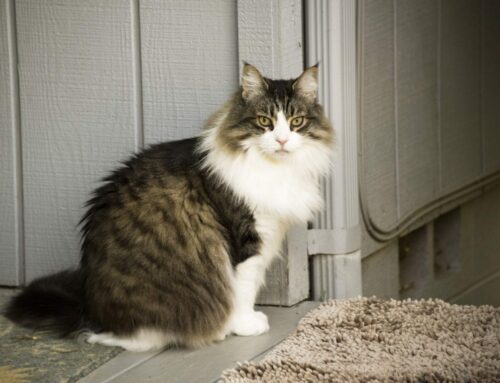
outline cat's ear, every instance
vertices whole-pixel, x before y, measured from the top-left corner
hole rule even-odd
[[[241,82],[242,90],[242,96],[244,100],[249,100],[255,97],[263,94],[267,90],[268,86],[266,81],[258,70],[253,66],[245,62],[243,67],[242,74]]]
[[[295,92],[306,99],[310,101],[315,101],[317,97],[318,83],[318,68],[319,64],[317,64],[308,68],[297,78],[293,84],[293,88]]]

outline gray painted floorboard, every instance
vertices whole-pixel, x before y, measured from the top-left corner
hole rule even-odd
[[[235,366],[237,362],[259,359],[295,329],[299,320],[309,311],[318,306],[319,302],[303,302],[293,307],[260,307],[269,317],[271,329],[268,333],[255,337],[240,337],[232,336],[220,343],[207,347],[195,350],[175,349],[157,353],[141,353],[137,354],[126,352],[119,355],[79,381],[78,383],[135,383],[139,382],[150,383],[180,383],[213,382],[217,380],[223,370]]]

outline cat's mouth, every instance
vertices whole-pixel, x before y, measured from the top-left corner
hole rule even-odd
[[[290,154],[291,153],[287,150],[282,148],[274,151],[273,154],[276,158],[283,158]]]
[[[268,159],[272,161],[276,161],[280,162],[286,158],[290,155],[290,152],[284,149],[276,149],[278,150],[263,152],[263,153]]]

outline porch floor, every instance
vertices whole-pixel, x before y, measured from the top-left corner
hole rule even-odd
[[[174,383],[179,382],[213,382],[217,380],[223,370],[235,366],[238,362],[254,360],[258,360],[279,343],[296,328],[298,321],[309,311],[318,306],[318,302],[306,301],[292,307],[281,307],[261,306],[257,308],[268,315],[271,329],[268,333],[255,337],[243,337],[231,336],[221,343],[195,350],[179,349],[171,349],[163,351],[140,353],[122,352],[113,357],[103,364],[76,382],[85,383],[117,382],[132,383],[143,382],[147,383],[162,382]],[[78,347],[84,347],[88,357],[90,345],[78,345],[77,341],[66,340],[66,346],[76,351],[57,354],[58,363],[50,364],[55,368],[73,363],[75,358],[78,354],[85,355],[77,352]],[[0,289],[0,303],[4,303],[15,291],[10,289]],[[97,350],[93,355],[97,358],[107,350]],[[16,351],[3,349],[2,352],[12,353]],[[27,368],[30,363],[27,359],[24,364]],[[32,363],[32,368],[37,368],[36,363]],[[46,346],[50,349],[50,339]],[[38,339],[39,343],[44,340]]]
[[[213,382],[217,380],[223,370],[234,366],[241,361],[258,360],[279,343],[296,328],[299,320],[309,311],[318,306],[318,302],[306,301],[292,307],[280,307],[262,306],[258,308],[268,315],[271,329],[268,333],[255,337],[243,337],[231,336],[224,341],[211,346],[195,350],[175,349],[166,350],[162,352],[142,353],[123,352],[106,363],[82,379],[77,383],[95,383],[99,382],[128,383],[142,382],[147,383],[157,383]]]

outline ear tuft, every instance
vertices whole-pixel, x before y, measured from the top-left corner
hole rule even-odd
[[[243,99],[248,100],[253,98],[264,93],[268,86],[265,80],[259,71],[252,65],[245,62],[243,68],[241,81],[242,87],[242,95]]]
[[[318,64],[317,64],[306,69],[296,80],[293,85],[293,89],[300,95],[306,99],[311,101],[315,101],[317,97],[318,83]]]

